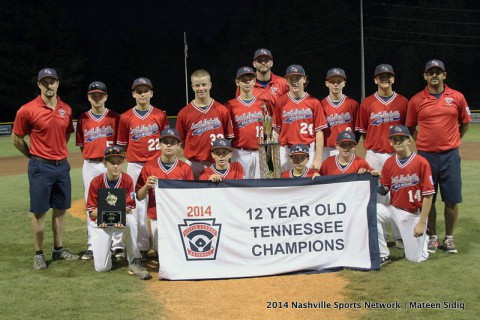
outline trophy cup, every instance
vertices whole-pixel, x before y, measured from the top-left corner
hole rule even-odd
[[[260,173],[262,178],[280,178],[281,173],[280,170],[280,155],[279,142],[274,140],[272,137],[272,117],[268,113],[265,103],[262,104],[263,112],[263,116],[261,121],[263,129],[263,133],[260,133],[259,140]],[[268,159],[271,158],[273,166],[273,171],[271,171],[268,165]]]

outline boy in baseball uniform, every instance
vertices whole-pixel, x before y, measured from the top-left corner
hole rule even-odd
[[[104,152],[106,147],[115,145],[116,141],[117,131],[120,115],[107,108],[106,103],[108,96],[107,87],[103,82],[95,81],[89,84],[87,98],[91,105],[91,109],[83,114],[78,118],[76,132],[76,145],[80,148],[84,160],[82,170],[82,178],[84,185],[84,198],[86,204],[90,183],[95,177],[105,172],[106,168],[104,164]],[[89,229],[90,224],[88,212],[87,213],[86,223],[87,225],[87,251],[82,255],[82,260],[89,260],[93,258],[93,252],[91,246],[91,232]],[[124,246],[120,240],[121,236],[117,236],[114,241],[115,245],[112,248],[116,254],[116,258],[124,257]]]
[[[410,149],[410,145],[412,141],[408,128],[402,124],[391,127],[389,137],[390,143],[395,151],[395,155],[386,160],[382,170],[378,192],[381,196],[389,192],[391,196],[390,204],[377,204],[377,224],[380,255],[383,264],[389,262],[389,251],[384,235],[384,225],[392,220],[398,228],[403,240],[406,260],[420,262],[428,259],[427,245],[429,238],[426,234],[428,216],[432,203],[433,195],[435,191],[433,184],[431,169],[427,160]]]
[[[380,175],[380,172],[372,169],[368,163],[362,158],[354,154],[357,144],[354,132],[348,131],[343,131],[338,134],[336,141],[336,148],[338,153],[337,155],[333,155],[324,160],[320,169],[320,175],[327,175],[355,173],[361,174],[369,173],[375,176]]]
[[[125,241],[130,274],[135,274],[139,279],[144,280],[151,279],[151,275],[141,266],[140,257],[141,257],[137,242],[137,222],[134,215],[130,213],[135,207],[134,185],[131,177],[127,173],[121,172],[126,156],[122,147],[116,146],[106,148],[104,155],[104,164],[107,169],[105,173],[101,174],[93,179],[90,185],[87,201],[87,208],[90,219],[90,228],[92,235],[92,246],[95,270],[99,272],[103,272],[111,270],[112,266],[111,251],[111,245],[115,230],[122,230]],[[98,210],[98,192],[100,188],[118,188],[125,189],[126,197],[126,213],[127,211],[126,225],[118,223],[113,226],[108,226],[104,223],[97,226]]]
[[[156,202],[154,189],[157,184],[157,179],[180,180],[194,180],[193,174],[190,166],[177,158],[177,154],[180,148],[180,137],[178,131],[172,128],[168,128],[161,131],[160,142],[160,147],[162,152],[161,156],[146,163],[142,169],[136,184],[136,194],[138,200],[144,200],[148,194],[147,214],[150,219],[150,224],[153,241],[152,246],[156,253],[155,259],[158,259],[158,236]]]
[[[232,155],[232,149],[230,141],[226,139],[218,139],[213,142],[211,150],[211,155],[215,162],[215,163],[208,167],[202,170],[200,175],[199,180],[208,180],[214,182],[218,182],[223,180],[238,179],[244,179],[244,173],[243,168],[240,162],[230,162]]]
[[[302,144],[297,144],[292,147],[290,153],[290,160],[292,167],[292,169],[285,171],[281,173],[281,178],[297,178],[312,177],[312,179],[319,175],[318,171],[312,168],[308,168],[307,164],[309,161],[309,157],[310,151],[308,145]]]

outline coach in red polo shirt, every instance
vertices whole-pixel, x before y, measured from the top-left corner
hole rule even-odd
[[[48,268],[43,250],[43,245],[45,225],[45,214],[52,207],[52,228],[54,236],[54,247],[52,253],[52,260],[78,260],[79,256],[72,253],[63,247],[64,216],[66,211],[71,205],[71,193],[70,166],[66,159],[68,155],[67,143],[71,134],[74,130],[72,120],[72,111],[69,105],[61,101],[57,94],[59,83],[57,73],[54,69],[45,68],[39,71],[37,84],[41,92],[37,98],[22,106],[17,112],[13,128],[12,141],[16,148],[29,159],[28,170],[30,198],[31,225],[35,248],[34,265],[34,270],[42,270]],[[30,145],[26,144],[24,137],[30,135]]]
[[[440,184],[440,193],[445,206],[444,212],[446,233],[443,242],[443,248],[446,253],[458,253],[453,240],[454,227],[458,217],[458,203],[462,203],[462,183],[461,179],[459,147],[461,143],[461,139],[468,129],[468,125],[471,121],[470,111],[464,95],[444,84],[447,75],[443,61],[434,59],[426,63],[423,76],[427,83],[426,88],[410,99],[408,107],[406,122],[416,140],[417,149],[419,154],[427,159],[431,166],[434,185],[436,192]],[[433,254],[438,246],[438,239],[436,229],[436,212],[435,203],[437,192],[435,193],[428,221],[428,230],[430,237],[428,245],[428,251]]]

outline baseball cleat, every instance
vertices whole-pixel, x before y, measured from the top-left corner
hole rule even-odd
[[[148,280],[152,278],[152,277],[148,272],[146,269],[144,269],[140,262],[140,258],[136,258],[130,263],[129,267],[129,271],[128,269],[129,274],[134,274],[141,280]]]
[[[387,257],[381,257],[381,262],[380,266],[383,266],[391,262],[391,260],[389,256],[385,256]]]
[[[454,243],[454,239],[452,238],[445,238],[443,242],[443,245],[445,253],[457,253],[457,249]]]
[[[431,235],[428,243],[427,250],[430,253],[435,253],[437,249],[439,244],[438,241],[438,237],[434,235],[432,237]]]
[[[64,248],[63,248],[59,250],[53,250],[52,253],[52,259],[55,260],[65,260],[69,261],[78,260],[80,259],[80,256],[75,254]]]
[[[47,265],[46,260],[44,254],[39,254],[34,256],[34,267],[32,267],[36,270],[43,270],[47,269]]]
[[[93,257],[93,252],[92,250],[88,250],[82,255],[81,259],[87,261],[92,259]]]

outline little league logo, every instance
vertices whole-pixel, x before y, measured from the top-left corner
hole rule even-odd
[[[219,242],[221,228],[221,224],[215,224],[215,219],[184,219],[184,224],[178,224],[180,236],[182,240],[185,256],[187,261],[208,260],[215,260]]]

